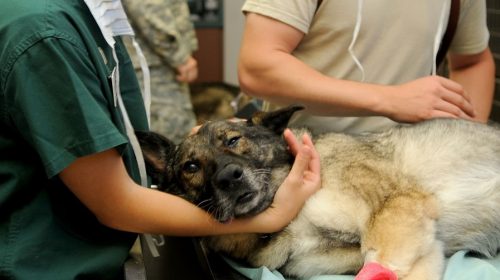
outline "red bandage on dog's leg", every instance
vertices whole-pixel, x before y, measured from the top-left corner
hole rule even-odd
[[[377,263],[371,262],[373,263],[369,263],[365,264],[358,274],[356,275],[355,280],[397,280],[398,278],[396,274],[392,271],[388,269]]]

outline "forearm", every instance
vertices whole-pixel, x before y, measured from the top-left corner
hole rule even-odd
[[[384,116],[399,122],[416,122],[428,119],[441,117],[462,118],[469,119],[474,116],[474,110],[467,95],[460,84],[445,78],[434,76],[429,76],[397,85],[383,85],[363,83],[338,79],[322,74],[293,56],[293,52],[301,41],[304,35],[301,31],[277,20],[256,14],[248,13],[240,52],[239,71],[240,85],[244,92],[278,104],[286,104],[297,103],[304,105],[309,113],[316,115],[347,116]]]
[[[241,232],[246,231],[259,230],[259,225],[252,219],[240,220],[227,224],[221,224],[214,220],[208,213],[179,197],[169,194],[139,186],[129,177],[121,158],[122,157],[113,149],[86,157],[80,158],[64,170],[59,176],[76,196],[94,213],[99,221],[105,225],[119,230],[142,233],[154,233],[171,235],[194,236]]]
[[[137,185],[129,176],[121,158],[117,151],[113,149],[79,158],[58,175],[61,179],[75,195],[96,217],[99,221],[105,225],[119,230],[142,233],[152,233],[185,236],[194,236],[251,232],[266,233],[278,231],[288,224],[297,214],[307,198],[320,187],[319,174],[319,157],[315,151],[311,140],[306,137],[302,148],[297,151],[298,141],[289,132],[284,138],[295,147],[294,151],[298,153],[291,171],[280,190],[287,189],[274,197],[281,197],[280,203],[253,217],[236,219],[226,224],[218,223],[209,213],[179,197]]]
[[[475,119],[482,122],[487,122],[491,109],[494,92],[495,82],[495,65],[491,53],[488,49],[478,55],[477,61],[466,63],[451,63],[450,72],[450,78],[462,85],[471,98],[471,101],[475,109],[476,113]],[[458,56],[454,56],[456,60]]]
[[[227,224],[222,224],[218,222],[208,213],[183,199],[179,197],[158,191],[137,186],[130,186],[130,191],[119,199],[115,199],[115,206],[111,209],[107,209],[106,213],[100,216],[102,223],[110,227],[120,230],[142,233],[164,234],[174,236],[200,236],[246,232],[253,226],[251,219],[239,219]]]
[[[240,58],[239,70],[240,84],[243,90],[249,94],[277,104],[287,104],[298,103],[306,106],[307,110],[318,115],[335,115],[339,116],[356,115],[379,115],[383,114],[380,102],[384,99],[380,96],[387,88],[383,86],[336,79],[325,75],[312,68],[288,53],[278,50],[265,50],[259,51],[242,49],[242,54]]]

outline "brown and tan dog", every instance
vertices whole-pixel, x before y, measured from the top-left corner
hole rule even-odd
[[[302,277],[320,274],[356,273],[364,263],[377,262],[397,273],[400,279],[441,279],[444,256],[462,249],[470,250],[487,257],[495,256],[500,246],[500,129],[462,120],[439,119],[408,126],[399,126],[384,132],[356,136],[334,133],[325,134],[315,138],[315,145],[321,157],[323,188],[311,197],[295,220],[282,231],[264,238],[257,234],[245,234],[205,238],[205,243],[212,249],[246,261],[253,265],[277,269],[289,276]],[[188,137],[177,147],[161,136],[153,133],[138,133],[148,164],[148,172],[160,189],[181,196],[205,209],[221,222],[228,222],[234,218],[255,215],[269,206],[277,189],[289,171],[293,160],[282,137],[282,133],[293,113],[302,107],[290,107],[267,113],[260,112],[246,122],[215,121],[206,123],[197,133]],[[305,130],[295,130],[297,135]]]

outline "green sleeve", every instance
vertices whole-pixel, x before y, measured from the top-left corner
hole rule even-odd
[[[36,150],[45,168],[48,178],[56,175],[78,157],[106,150],[128,142],[126,138],[113,123],[110,112],[113,107],[108,97],[103,93],[106,86],[97,76],[95,68],[84,48],[80,47],[69,40],[51,37],[38,42],[25,51],[16,61],[7,79],[6,86],[6,94],[7,112],[13,124],[26,141]]]

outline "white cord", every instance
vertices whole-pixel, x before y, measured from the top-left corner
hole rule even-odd
[[[126,129],[126,133],[132,147],[136,160],[140,174],[141,184],[143,187],[147,187],[147,176],[145,163],[142,151],[129,117],[120,92],[117,92],[116,95],[118,100],[118,104],[122,114]],[[154,237],[150,234],[142,234],[149,249],[153,257],[159,257],[160,255],[157,246],[162,246],[164,242],[155,242]],[[161,235],[160,240],[164,240]]]
[[[139,44],[136,42],[135,37],[132,37],[132,42],[140,62],[140,65],[143,76],[143,83],[144,88],[142,94],[145,107],[147,116],[148,124],[150,127],[150,118],[151,98],[150,73],[146,58],[145,57],[141,49]]]
[[[362,20],[363,0],[358,0],[358,5],[356,23],[353,33],[353,37],[348,49],[349,52],[353,60],[360,71],[361,73],[361,82],[365,81],[365,71],[363,66],[355,54],[353,50],[356,41],[359,34],[360,29]]]
[[[119,64],[118,58],[114,46],[112,46],[113,56],[116,66],[112,73],[112,85],[115,107],[117,104],[121,111],[124,123],[125,123],[126,133],[132,148],[136,160],[140,175],[141,183],[142,187],[147,187],[147,175],[145,163],[142,151],[140,145],[129,117],[121,95],[120,87]],[[159,257],[160,255],[157,246],[158,244],[154,242],[154,237],[150,234],[142,234],[149,249],[153,257]],[[147,71],[148,78],[149,80],[149,71]],[[146,97],[149,101],[150,103],[150,98]]]

